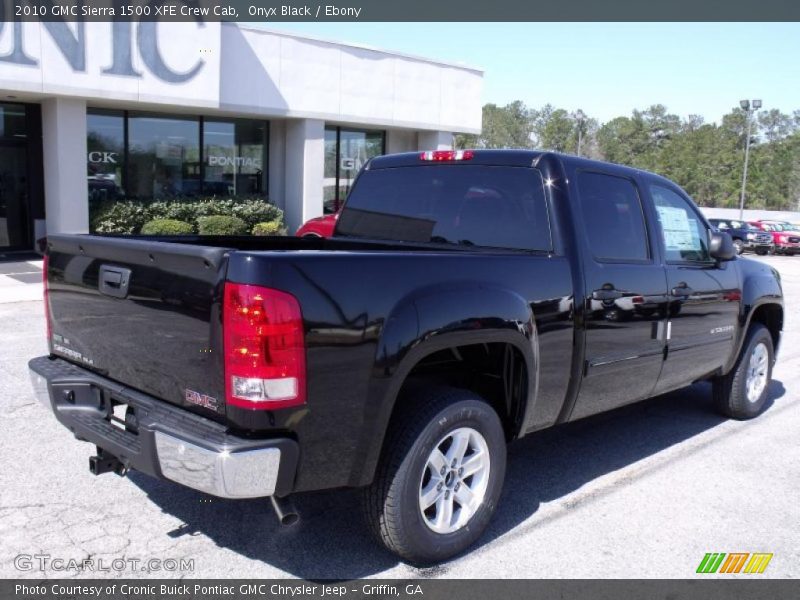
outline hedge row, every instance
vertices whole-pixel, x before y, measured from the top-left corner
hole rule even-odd
[[[282,223],[274,221],[258,223],[250,230],[244,221],[235,217],[220,215],[202,217],[198,219],[198,233],[202,235],[241,235],[268,236],[286,236],[286,230]],[[195,229],[190,223],[172,219],[155,219],[144,224],[141,230],[142,235],[185,235],[195,233]]]
[[[148,232],[157,227],[185,229],[185,225],[174,225],[175,221],[190,225],[190,233],[218,230],[230,231],[234,229],[245,234],[252,232],[255,227],[263,223],[274,223],[273,228],[277,231],[285,231],[283,223],[283,211],[262,198],[227,199],[213,198],[200,199],[188,198],[163,201],[149,201],[131,200],[113,201],[92,205],[90,209],[90,221],[92,233],[117,233],[136,234],[145,233],[142,228],[149,223]],[[173,221],[172,225],[151,225],[151,221]],[[220,221],[218,217],[228,217],[236,221],[224,220]]]

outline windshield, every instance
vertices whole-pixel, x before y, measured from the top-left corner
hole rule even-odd
[[[416,242],[531,250],[548,250],[552,248],[543,181],[540,172],[531,168],[456,164],[390,168],[362,171],[344,206],[336,228],[336,236]]]

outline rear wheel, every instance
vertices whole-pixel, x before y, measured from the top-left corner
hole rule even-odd
[[[501,493],[506,463],[506,441],[502,425],[496,411],[478,396],[468,391],[451,388],[438,388],[419,392],[399,419],[393,420],[391,436],[372,485],[367,488],[364,495],[365,511],[370,527],[387,548],[412,563],[427,564],[447,559],[465,550],[481,536],[494,512]]]
[[[728,375],[716,378],[713,383],[713,391],[715,402],[719,411],[726,416],[741,420],[753,418],[762,411],[767,399],[774,358],[774,349],[771,335],[765,326],[759,323],[752,324],[736,364]]]
[[[733,242],[735,249],[737,255],[741,254],[744,250],[744,244],[742,240],[740,239],[734,239]]]

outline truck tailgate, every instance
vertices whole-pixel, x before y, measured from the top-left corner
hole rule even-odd
[[[46,308],[50,317],[50,348],[52,353],[136,389],[219,420],[224,417],[224,380],[222,371],[220,302],[229,248],[96,236],[48,236],[48,299]]]

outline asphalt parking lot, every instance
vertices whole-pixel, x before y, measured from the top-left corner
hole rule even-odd
[[[4,454],[0,466],[0,577],[280,577],[325,578],[394,577],[691,578],[706,552],[766,552],[775,554],[763,577],[800,577],[800,445],[797,440],[800,429],[800,257],[761,257],[781,272],[787,304],[784,337],[765,414],[750,422],[727,421],[715,414],[706,384],[533,435],[512,446],[504,495],[489,531],[471,553],[435,568],[420,570],[401,562],[373,542],[361,520],[356,492],[307,494],[295,499],[303,519],[292,529],[279,526],[267,501],[223,501],[134,473],[124,479],[114,475],[92,476],[86,466],[94,448],[76,441],[32,398],[26,365],[29,358],[46,353],[41,301],[0,302],[0,443]],[[109,571],[61,572],[18,557],[39,554],[65,560],[90,560]],[[193,560],[194,570],[142,571],[142,562],[151,560]],[[115,569],[113,559],[126,559],[125,568]]]

